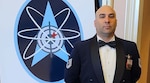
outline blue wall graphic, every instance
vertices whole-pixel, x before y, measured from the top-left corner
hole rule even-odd
[[[70,56],[70,53],[74,46],[74,43],[83,39],[82,30],[78,17],[73,9],[69,3],[65,0],[27,0],[26,2],[21,9],[19,13],[16,21],[15,34],[15,43],[18,56],[22,65],[29,75],[41,83],[63,83],[64,81],[64,69],[69,56]]]

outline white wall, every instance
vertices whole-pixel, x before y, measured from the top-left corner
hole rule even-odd
[[[126,0],[114,0],[114,8],[116,11],[117,17],[117,21],[118,25],[117,23],[116,35],[122,38],[124,38],[124,30],[125,26],[124,28],[125,20],[125,12],[126,8],[125,10],[126,6]]]

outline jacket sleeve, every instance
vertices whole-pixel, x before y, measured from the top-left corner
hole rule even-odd
[[[140,57],[137,47],[135,43],[133,43],[133,49],[132,53],[134,53],[133,56],[133,64],[134,64],[131,71],[132,73],[132,78],[133,82],[135,82],[139,79],[141,74],[141,70]]]
[[[65,78],[64,79],[66,83],[80,83],[79,77],[80,71],[80,60],[79,56],[78,49],[75,47],[72,52],[70,56],[69,55],[69,59],[66,65],[65,74]]]

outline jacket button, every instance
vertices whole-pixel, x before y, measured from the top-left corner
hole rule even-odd
[[[91,82],[94,80],[92,79],[88,80]]]
[[[122,80],[123,83],[125,83],[125,80]]]

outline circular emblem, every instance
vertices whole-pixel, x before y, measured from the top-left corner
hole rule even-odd
[[[17,18],[15,35],[16,49],[17,50],[20,61],[24,68],[28,73],[28,74],[41,83],[63,83],[64,81],[64,70],[68,61],[68,57],[70,56],[71,50],[73,49],[75,41],[79,41],[82,39],[80,22],[72,7],[69,5],[67,1],[63,0],[31,0],[30,2],[26,2],[26,6],[25,4],[22,10],[21,8],[19,15],[18,14],[19,18]]]

